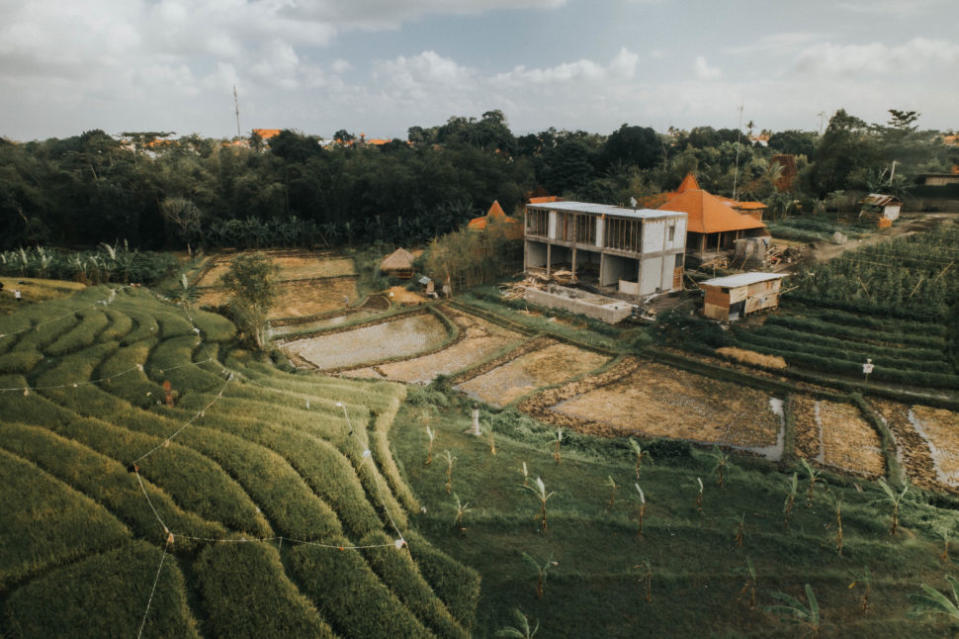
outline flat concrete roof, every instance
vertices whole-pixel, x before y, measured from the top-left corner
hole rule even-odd
[[[569,201],[531,204],[526,205],[530,209],[563,211],[584,213],[596,215],[603,215],[635,219],[656,219],[682,217],[687,217],[687,213],[674,211],[647,209],[632,209],[603,204]]]
[[[700,282],[701,285],[734,288],[749,285],[760,282],[786,277],[786,274],[781,274],[761,272],[750,272],[716,278]]]

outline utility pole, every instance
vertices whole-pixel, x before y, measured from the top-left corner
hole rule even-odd
[[[824,111],[821,111],[817,114],[819,118],[819,133],[820,137],[822,136],[823,132],[823,128],[825,113]]]
[[[236,126],[237,132],[237,137],[241,137],[240,121],[239,116],[240,115],[238,101],[238,95],[236,85],[233,85],[233,91],[235,107]]]
[[[734,179],[734,185],[732,199],[737,200],[738,174],[742,132],[742,122],[744,105],[742,103],[738,108],[739,114],[738,133],[738,137],[736,149]]]

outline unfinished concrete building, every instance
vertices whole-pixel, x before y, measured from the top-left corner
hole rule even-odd
[[[528,272],[542,271],[548,276],[558,271],[568,271],[571,280],[592,285],[609,292],[618,292],[639,299],[656,293],[680,290],[682,286],[687,219],[687,213],[652,209],[629,209],[600,204],[566,201],[529,204],[526,209],[524,229],[524,269]]]

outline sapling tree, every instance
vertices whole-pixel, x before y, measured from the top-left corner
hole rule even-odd
[[[609,494],[606,506],[607,511],[611,510],[615,504],[616,493],[617,489],[617,485],[614,479],[609,474],[605,485],[609,487]]]
[[[447,494],[451,494],[452,490],[452,477],[454,465],[458,458],[452,454],[450,450],[444,450],[443,459],[447,462],[446,475],[446,480],[445,487]]]
[[[258,253],[251,255],[241,255],[232,260],[228,271],[221,278],[221,282],[230,294],[230,306],[236,322],[258,349],[262,350],[268,341],[268,315],[275,298],[275,292],[272,281],[276,268],[270,259]]]
[[[547,520],[547,503],[550,498],[556,494],[553,492],[547,492],[543,480],[538,476],[534,482],[533,486],[526,485],[523,487],[534,494],[540,503],[540,510],[539,519],[541,524],[541,528],[544,533],[547,532],[548,527]]]
[[[542,599],[544,592],[544,588],[548,575],[549,570],[553,562],[552,556],[542,563],[524,551],[522,554],[525,560],[535,568],[537,577],[536,588],[536,595],[537,599]]]
[[[637,514],[638,527],[637,536],[642,537],[643,535],[647,504],[644,492],[638,483],[634,483],[637,493],[639,501],[639,506]]]
[[[890,534],[896,535],[898,531],[900,510],[903,499],[908,489],[908,483],[904,486],[901,492],[896,493],[894,489],[888,485],[884,478],[879,478],[877,483],[880,485],[886,498],[892,506],[891,519]]]
[[[651,603],[651,587],[653,572],[650,562],[645,560],[640,564],[635,565],[633,568],[641,570],[640,578],[644,588],[644,599],[647,603]]]
[[[647,449],[643,449],[639,443],[632,438],[629,438],[629,443],[634,454],[635,466],[635,474],[637,482],[640,478],[641,468],[644,460],[652,461],[651,455]]]
[[[920,584],[923,593],[911,595],[910,598],[914,603],[909,615],[913,617],[920,617],[932,614],[946,615],[954,623],[959,622],[959,580],[948,574],[946,578],[951,590],[951,598],[938,590],[924,583]]]
[[[807,583],[804,587],[806,598],[806,603],[783,592],[772,592],[772,597],[782,602],[781,604],[766,607],[765,610],[770,613],[780,615],[781,620],[797,623],[807,628],[811,633],[813,637],[819,637],[822,629],[822,620],[819,605],[811,586]]]
[[[517,621],[517,626],[507,626],[496,632],[495,637],[505,637],[515,639],[532,639],[538,631],[540,626],[538,621],[531,627],[529,618],[518,608],[513,611],[514,617]]]
[[[813,502],[815,486],[821,475],[821,472],[815,468],[804,458],[800,458],[800,462],[803,469],[806,473],[809,481],[807,492],[807,507],[811,506]]]
[[[427,457],[424,465],[430,465],[433,460],[433,450],[434,444],[436,437],[436,433],[428,424],[425,428],[427,436]]]
[[[470,511],[469,503],[463,503],[455,492],[453,495],[455,502],[455,506],[456,512],[453,524],[454,528],[456,528],[460,534],[465,534],[466,529],[463,525],[463,519],[466,513]]]
[[[717,484],[721,487],[725,487],[726,472],[729,461],[729,455],[724,453],[716,445],[712,454],[714,461],[712,471],[717,477]]]
[[[865,566],[863,574],[859,576],[855,577],[854,581],[849,585],[849,589],[855,588],[861,584],[863,588],[863,592],[860,598],[860,611],[863,616],[867,615],[871,606],[871,572],[868,566]]]
[[[556,432],[556,436],[554,440],[554,445],[553,458],[558,465],[561,461],[561,456],[560,451],[561,445],[563,438],[563,432],[562,428],[558,428]]]
[[[798,473],[794,472],[789,482],[787,496],[785,500],[783,509],[784,517],[784,528],[788,529],[791,517],[798,491]]]
[[[757,604],[757,586],[758,584],[757,573],[751,560],[748,556],[746,559],[746,580],[739,593],[738,599],[741,600],[748,595],[749,601],[749,607],[751,610],[756,608]]]

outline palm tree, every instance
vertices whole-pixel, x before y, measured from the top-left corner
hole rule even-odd
[[[773,598],[780,600],[782,604],[765,607],[766,612],[781,615],[781,620],[794,622],[806,627],[810,630],[813,637],[819,637],[822,627],[822,620],[818,603],[811,586],[807,583],[804,587],[807,603],[782,592],[772,593]]]
[[[652,463],[652,457],[648,450],[649,449],[643,449],[634,439],[629,438],[629,442],[635,457],[635,468],[636,480],[638,481],[640,477],[640,473],[643,460],[647,459]]]
[[[517,626],[507,626],[497,631],[495,636],[519,639],[532,639],[539,629],[539,622],[537,621],[534,627],[531,628],[529,618],[518,608],[513,611],[517,622]]]
[[[901,492],[897,494],[888,484],[884,478],[879,478],[878,482],[888,500],[892,506],[890,534],[897,535],[899,520],[899,514],[902,501],[908,489],[908,483],[904,486]]]
[[[552,557],[541,563],[536,559],[524,551],[522,555],[536,570],[537,574],[536,595],[537,599],[542,599],[544,592],[544,588],[548,575],[549,567],[554,564]]]
[[[524,488],[531,492],[536,496],[540,503],[540,513],[539,517],[541,524],[542,531],[545,533],[547,530],[547,502],[556,493],[552,492],[547,492],[543,480],[538,476],[534,482],[534,486],[525,485]]]
[[[923,593],[910,596],[914,602],[914,606],[909,614],[914,617],[924,616],[928,614],[944,614],[953,622],[959,622],[959,580],[948,574],[946,579],[951,588],[951,599],[936,589],[924,583],[920,585]]]

